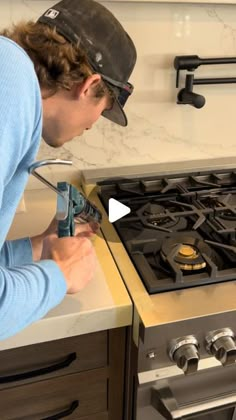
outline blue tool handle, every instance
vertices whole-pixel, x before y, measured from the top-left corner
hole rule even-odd
[[[75,218],[82,223],[87,223],[94,222],[100,225],[102,220],[102,215],[100,211],[80,192],[73,186],[65,182],[58,182],[57,186],[59,190],[64,191],[69,191],[68,209],[67,216],[64,220],[59,220],[58,225],[58,237],[74,236],[75,230]]]

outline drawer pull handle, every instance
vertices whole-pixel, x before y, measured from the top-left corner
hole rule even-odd
[[[27,379],[46,374],[62,369],[69,366],[76,358],[76,354],[75,352],[70,354],[66,357],[66,359],[61,362],[52,365],[47,367],[17,374],[8,376],[4,376],[0,377],[0,384],[7,383],[24,380]]]
[[[72,414],[76,409],[79,405],[79,401],[78,400],[74,400],[76,401],[73,401],[70,407],[62,412],[56,414],[52,416],[41,419],[43,420],[57,420],[68,416]]]

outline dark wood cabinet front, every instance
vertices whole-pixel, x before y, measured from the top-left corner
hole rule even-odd
[[[68,338],[9,350],[0,351],[0,420],[53,420],[61,418],[67,418],[73,420],[123,420],[124,405],[125,359],[126,328],[117,328],[117,329]]]
[[[109,420],[109,417],[107,412],[105,413],[98,413],[91,415],[93,416],[88,416],[80,418],[76,418],[75,420]]]
[[[71,409],[72,413],[67,418],[74,419],[90,415],[107,410],[107,386],[108,372],[107,368],[102,368],[76,374],[68,375],[44,381],[37,382],[19,387],[15,387],[10,389],[2,390],[0,396],[0,406],[1,420],[25,419],[35,420],[52,418],[57,415],[65,413]],[[72,403],[77,401],[77,405],[73,411]]]
[[[9,387],[46,379],[57,376],[60,376],[91,369],[102,367],[107,365],[107,357],[108,335],[107,330],[102,332],[90,334],[53,341],[4,351],[0,352],[0,362],[1,366],[0,375],[0,390]]]

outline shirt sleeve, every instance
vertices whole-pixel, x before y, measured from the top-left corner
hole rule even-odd
[[[35,160],[40,142],[42,127],[42,109],[40,89],[33,65],[26,53],[16,44],[12,41],[0,36],[0,154],[1,158],[0,179],[0,340],[12,336],[30,324],[44,316],[50,310],[61,302],[66,293],[66,283],[62,272],[57,264],[51,260],[40,261],[36,263],[32,263],[32,252],[27,238],[20,241],[5,241],[18,204],[28,179],[28,167]]]
[[[27,238],[18,239],[9,241],[5,241],[4,245],[0,251],[0,265],[4,266],[5,267],[13,267],[17,265],[22,265],[26,264],[31,263],[33,262],[32,251],[32,247],[31,243],[30,238],[26,237]]]
[[[62,273],[56,263],[50,260],[45,260],[38,263],[24,265],[6,269],[0,266],[0,340],[7,338],[15,334],[33,322],[41,318],[52,308],[60,303],[66,294],[66,284]]]

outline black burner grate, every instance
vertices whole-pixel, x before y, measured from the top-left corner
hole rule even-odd
[[[107,209],[109,198],[115,198],[131,208],[131,213],[115,223],[115,227],[149,293],[154,293],[232,280],[236,279],[236,172],[219,171],[214,173],[201,173],[168,177],[158,177],[130,180],[107,180],[100,184],[101,188],[100,198]],[[171,244],[170,249],[165,244]]]

